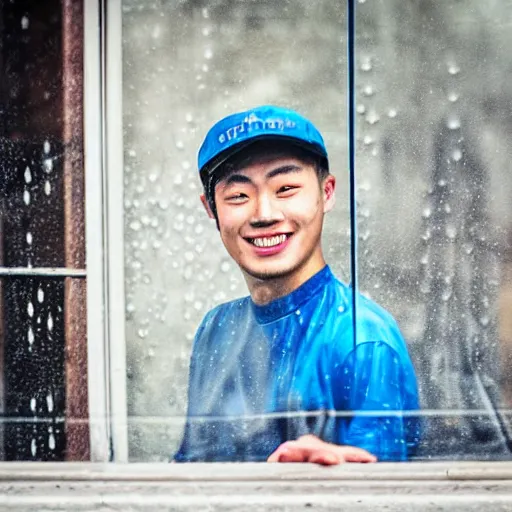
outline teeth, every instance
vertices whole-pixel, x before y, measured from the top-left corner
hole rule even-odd
[[[253,244],[258,247],[270,247],[278,245],[282,243],[286,240],[286,235],[283,234],[278,236],[258,238],[253,239]]]

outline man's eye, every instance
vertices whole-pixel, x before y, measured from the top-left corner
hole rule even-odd
[[[290,185],[286,185],[279,188],[277,193],[281,195],[285,195],[294,191],[299,187],[291,185]]]
[[[245,201],[247,199],[247,195],[243,193],[238,193],[236,194],[232,194],[226,197],[226,201],[236,203]]]

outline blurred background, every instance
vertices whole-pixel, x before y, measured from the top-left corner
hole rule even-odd
[[[358,0],[356,30],[356,150],[358,277],[360,290],[391,311],[403,331],[417,371],[426,431],[419,458],[510,459],[512,380],[512,187],[510,135],[512,131],[510,76],[512,2],[436,1]],[[180,441],[187,401],[188,364],[195,329],[211,306],[247,293],[242,277],[224,250],[214,223],[207,218],[199,201],[200,187],[196,162],[197,149],[211,124],[229,113],[267,102],[293,108],[310,118],[323,132],[338,185],[336,209],[328,215],[324,235],[325,257],[341,281],[350,282],[350,251],[347,126],[347,39],[345,2],[293,0],[122,0],[118,13],[120,33],[104,25],[121,49],[121,75],[105,74],[122,90],[122,154],[124,247],[124,296],[116,298],[124,309],[128,446],[130,461],[168,460]],[[88,458],[88,447],[80,443],[85,431],[72,431],[73,418],[87,419],[87,385],[77,379],[87,376],[83,283],[74,293],[69,284],[87,281],[75,273],[84,269],[84,205],[93,200],[83,190],[82,42],[98,36],[82,32],[80,2],[55,1],[38,8],[37,2],[1,3],[1,79],[0,256],[0,349],[3,353],[0,409],[6,419],[4,457],[27,460]],[[38,301],[44,269],[62,268],[51,302]],[[11,271],[32,265],[43,270],[38,274]],[[35,418],[47,418],[41,431],[34,430]],[[41,322],[37,311],[49,305]]]

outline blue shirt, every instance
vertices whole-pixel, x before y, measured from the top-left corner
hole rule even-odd
[[[196,334],[190,366],[187,422],[181,446],[173,458],[177,461],[263,461],[282,443],[305,434],[313,434],[328,442],[357,446],[366,449],[382,460],[407,460],[419,442],[419,422],[416,415],[406,412],[418,410],[417,384],[413,367],[398,326],[389,313],[369,299],[358,295],[357,310],[357,341],[354,347],[350,288],[338,281],[327,266],[293,292],[266,305],[257,305],[248,297],[218,306],[206,315]]]

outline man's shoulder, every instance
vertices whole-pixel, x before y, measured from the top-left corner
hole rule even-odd
[[[389,344],[391,347],[398,351],[402,350],[405,346],[403,338],[396,320],[390,312],[373,300],[364,295],[360,294],[358,299],[357,310],[357,322],[358,342],[381,342]]]
[[[249,295],[246,297],[238,298],[218,305],[209,310],[204,317],[201,326],[204,328],[210,326],[214,323],[222,326],[227,321],[233,321],[243,316],[247,316],[251,311],[250,304],[251,304]]]

